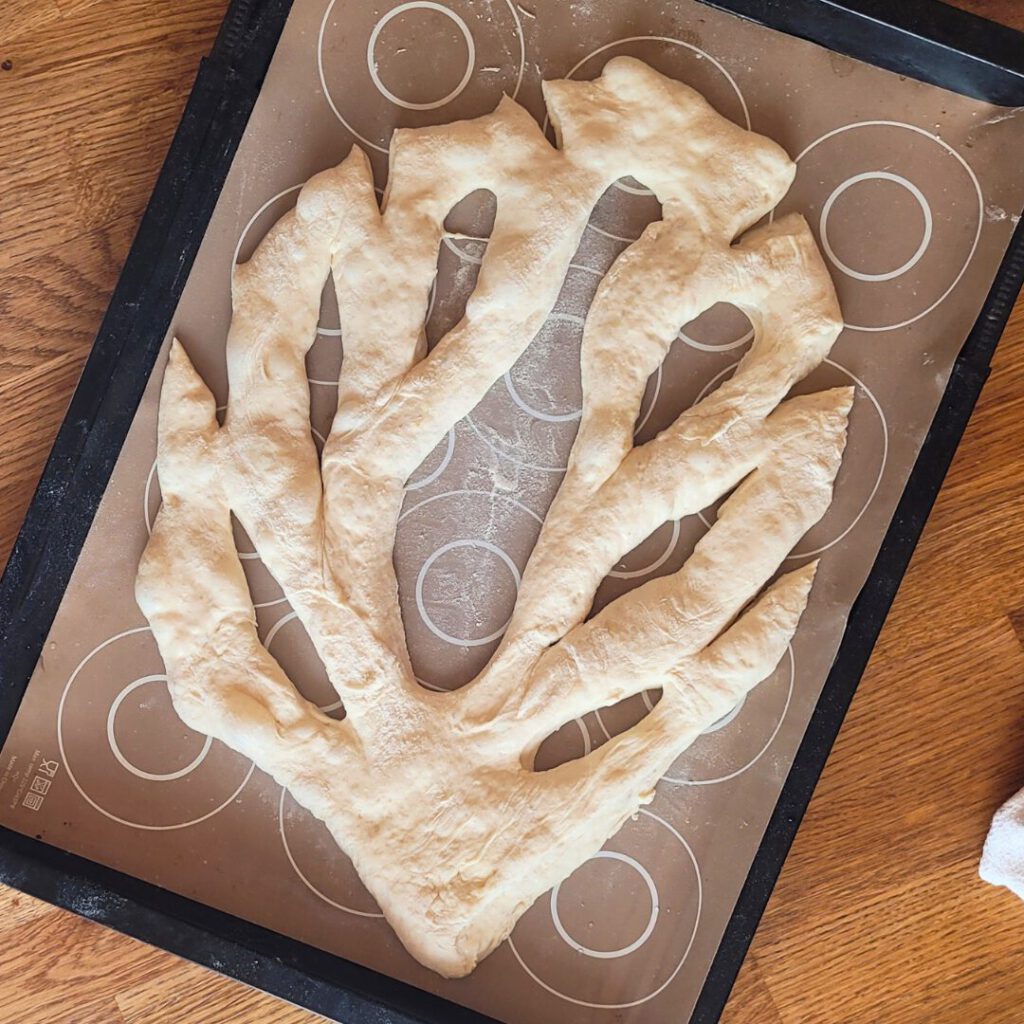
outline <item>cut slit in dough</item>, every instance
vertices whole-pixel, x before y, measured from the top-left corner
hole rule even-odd
[[[304,185],[296,205],[234,273],[227,416],[219,428],[213,397],[175,340],[161,394],[158,461],[163,502],[138,572],[137,595],[163,656],[173,703],[184,722],[249,756],[328,827],[412,956],[444,976],[464,976],[505,938],[532,902],[588,859],[653,794],[658,780],[690,743],[777,667],[806,605],[817,563],[783,576],[762,592],[789,551],[828,508],[845,443],[851,388],[785,400],[790,388],[823,361],[842,327],[834,290],[806,223],[795,215],[749,231],[785,196],[795,165],[777,145],[722,118],[694,91],[622,56],[592,82],[548,81],[543,90],[561,145],[554,149],[527,112],[506,98],[490,116],[394,134],[386,208],[378,209],[367,159],[359,150]],[[493,660],[470,685],[450,693],[427,692],[412,675],[399,609],[391,552],[406,481],[440,439],[518,359],[550,313],[593,206],[612,182],[629,175],[653,189],[664,215],[619,257],[600,286],[586,321],[582,350],[583,412],[569,467],[526,569],[512,620]],[[634,449],[632,435],[645,384],[681,326],[718,301],[734,303],[752,320],[756,338],[734,375],[649,443]],[[233,510],[307,630],[347,711],[344,721],[331,720],[301,696],[257,637],[254,610],[231,534]],[[426,357],[423,324],[445,217],[458,200],[482,187],[497,196],[495,224],[465,316]],[[679,572],[647,582],[586,620],[598,584],[622,557],[663,523],[698,511],[735,487],[712,527]],[[333,270],[344,343],[339,408],[320,463],[310,434],[305,355],[317,327],[321,290]],[[647,718],[587,756],[542,773],[531,768],[542,739],[573,718],[653,687],[664,696]]]

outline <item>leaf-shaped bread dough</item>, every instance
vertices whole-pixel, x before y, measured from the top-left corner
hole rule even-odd
[[[559,143],[553,147],[524,109],[505,98],[492,114],[470,121],[394,133],[387,199],[378,208],[366,157],[359,151],[305,184],[297,203],[234,274],[227,416],[219,428],[213,398],[178,342],[172,345],[161,396],[158,461],[163,503],[138,572],[137,594],[164,657],[173,705],[186,723],[251,757],[328,826],[413,957],[446,976],[463,976],[508,935],[525,908],[592,855],[653,794],[659,778],[696,737],[777,667],[805,609],[816,568],[812,563],[766,586],[797,541],[827,510],[845,443],[850,388],[785,400],[790,387],[823,361],[842,326],[832,285],[804,220],[790,216],[750,231],[780,201],[793,179],[795,165],[775,143],[724,120],[693,90],[630,58],[615,58],[595,82],[546,82],[545,96]],[[583,412],[569,467],[522,581],[514,616],[494,658],[473,683],[453,693],[428,693],[411,674],[391,554],[405,482],[441,438],[515,362],[548,317],[595,202],[614,181],[629,174],[655,191],[664,212],[611,266],[587,316],[582,350]],[[681,326],[718,301],[732,302],[750,317],[756,337],[734,376],[646,445],[632,446],[643,388]],[[254,611],[232,538],[230,512],[236,514],[305,626],[347,713],[333,721],[301,697],[257,637]],[[478,188],[496,196],[495,225],[464,317],[426,357],[423,325],[446,214]],[[663,523],[695,512],[732,490],[716,521],[681,570],[635,589],[586,621],[597,586],[617,561]],[[344,342],[339,408],[320,462],[311,435],[304,356],[315,335],[322,287],[333,271]],[[649,688],[663,693],[648,717],[581,760],[536,773],[532,758],[542,740],[569,719]]]

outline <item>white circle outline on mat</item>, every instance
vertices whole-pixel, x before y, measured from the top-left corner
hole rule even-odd
[[[744,765],[727,774],[709,779],[683,779],[675,778],[666,773],[660,780],[676,786],[707,786],[729,781],[744,773],[756,764],[770,748],[775,740],[789,711],[795,687],[795,656],[791,645],[787,645],[787,652],[790,662],[790,674],[787,694],[783,709],[775,726],[767,740],[760,750]]]
[[[701,735],[712,735],[729,725],[739,714],[742,710],[746,702],[747,695],[744,695],[731,711],[717,720],[701,732]]]
[[[456,440],[454,425],[447,433],[447,443],[446,450],[439,465],[422,479],[405,485],[405,492],[407,493],[421,489],[428,486],[437,480],[449,466],[454,455]]]
[[[316,334],[334,338],[340,338],[342,334],[342,330],[340,327],[336,328],[328,328],[318,325]],[[338,387],[338,381],[326,381],[309,379],[309,383],[321,384],[327,386]]]
[[[303,884],[315,895],[329,905],[344,912],[360,917],[374,919],[384,919],[383,913],[364,911],[349,907],[328,897],[312,884],[297,865],[287,840],[284,827],[284,803],[288,792],[286,788],[282,787],[279,801],[278,830],[287,858],[293,869]]]
[[[602,279],[608,271],[601,271],[583,264],[575,263],[571,263],[567,266],[569,270],[574,270],[590,274]]]
[[[550,473],[565,474],[568,464],[558,466],[552,466],[530,462],[508,451],[504,450],[487,436],[485,432],[474,421],[471,414],[467,414],[464,420],[485,445],[498,457],[505,459],[522,468]]]
[[[851,130],[864,127],[892,127],[906,129],[932,140],[957,160],[966,171],[975,189],[978,200],[978,224],[970,250],[962,267],[946,290],[936,301],[919,313],[899,323],[877,326],[864,326],[845,323],[845,329],[866,333],[881,333],[909,326],[929,315],[945,301],[961,281],[973,259],[979,244],[984,224],[984,198],[982,188],[975,172],[963,156],[938,136],[916,125],[904,122],[888,120],[866,120],[841,126],[830,131],[807,146],[794,160],[797,164],[815,148],[832,137]],[[774,218],[774,210],[769,219]]]
[[[605,229],[599,227],[588,220],[585,229],[589,229],[594,231],[600,235],[611,240],[628,244],[632,244],[639,240],[639,236],[632,238],[626,236],[618,235]]]
[[[329,18],[337,0],[329,0],[319,30],[317,44],[317,65],[320,83],[327,103],[339,122],[356,138],[379,153],[389,154],[389,147],[379,145],[361,134],[344,118],[331,95],[326,79],[323,56],[325,35]],[[520,59],[516,82],[511,94],[511,99],[516,99],[521,88],[526,62],[526,52],[522,25],[513,0],[504,0],[513,20],[519,43]]]
[[[297,611],[292,610],[277,620],[268,632],[263,644],[268,653],[271,653],[271,646],[277,635],[284,626],[298,619]],[[318,708],[321,712],[327,714],[343,707],[341,698]],[[296,690],[300,689],[295,685]]]
[[[592,751],[592,738],[589,729],[581,716],[573,719],[580,731],[584,746],[584,757],[588,756]]]
[[[454,99],[463,91],[471,79],[475,70],[476,50],[472,35],[464,20],[452,10],[432,0],[410,0],[390,10],[375,25],[370,35],[367,46],[367,65],[372,81],[382,95],[395,105],[405,109],[418,111],[438,109]],[[377,71],[374,51],[381,31],[396,16],[411,10],[424,10],[437,12],[450,19],[460,31],[467,46],[467,60],[465,72],[458,85],[442,99],[424,103],[419,103],[403,100],[386,87],[381,80]]]
[[[455,244],[456,240],[472,242],[486,246],[490,241],[489,237],[485,237],[465,235],[455,235],[446,232],[442,237],[442,244],[452,253],[460,259],[475,265],[482,265],[482,256],[478,257],[462,249]]]
[[[883,432],[882,456],[879,471],[871,491],[859,512],[843,531],[829,542],[809,551],[788,554],[783,561],[793,561],[809,558],[823,553],[842,541],[854,528],[867,511],[874,499],[884,477],[888,459],[889,443],[889,428],[883,409],[872,391],[863,381],[844,366],[828,357],[822,362],[845,374],[861,389],[871,402],[879,418]],[[718,381],[737,366],[738,362],[729,365],[709,380],[695,400],[694,404],[702,400]],[[703,524],[709,529],[712,525],[705,516],[703,510],[697,514]]]
[[[638,435],[646,425],[654,411],[663,383],[663,365],[664,361],[662,361],[652,375],[654,378],[654,391],[647,409],[639,419],[634,429],[634,436]],[[606,273],[585,265],[577,263],[569,263],[568,269],[586,273],[603,279]],[[544,467],[529,466],[526,468],[542,468],[546,471],[555,471]],[[503,454],[496,448],[491,446],[499,454]],[[580,318],[582,323],[585,325],[585,318]],[[505,455],[504,457],[512,459],[511,456]],[[481,431],[477,430],[478,437]],[[554,315],[564,315],[562,314],[551,314]],[[579,415],[582,416],[582,409]],[[459,252],[456,248],[454,251]],[[602,233],[599,229],[595,229]],[[577,416],[572,418],[580,418]],[[588,224],[588,227],[593,226]]]
[[[625,183],[621,178],[614,183],[618,189],[628,194],[634,195],[642,197],[646,197],[654,195],[653,191],[645,186],[636,187]]]
[[[471,414],[467,414],[463,419],[482,442],[499,458],[505,459],[522,468],[548,473],[565,473],[568,467],[567,463],[561,466],[552,466],[529,462],[510,451],[506,451],[488,437],[484,431],[473,419]],[[641,416],[634,429],[634,438],[642,431],[654,412],[663,383],[663,364],[660,364],[654,374],[655,380],[654,392],[646,412]]]
[[[122,631],[99,644],[80,661],[66,683],[57,709],[57,741],[62,760],[68,776],[75,788],[85,801],[101,814],[119,824],[148,831],[169,831],[192,826],[207,820],[224,809],[237,798],[254,773],[256,762],[250,762],[249,769],[241,783],[224,802],[199,817],[181,823],[165,825],[148,825],[124,819],[106,810],[88,795],[76,778],[65,750],[63,735],[62,719],[67,696],[75,680],[88,661],[102,650],[115,642],[128,636],[151,631],[147,625]]]
[[[882,282],[896,279],[914,268],[925,254],[932,240],[933,228],[933,216],[927,198],[915,184],[903,176],[887,171],[868,171],[848,178],[833,190],[822,208],[819,224],[819,230],[822,246],[827,256],[836,268],[853,279],[868,282]],[[856,184],[874,180],[889,181],[899,185],[911,194],[918,204],[924,217],[924,232],[918,249],[905,263],[890,272],[871,274],[855,270],[840,260],[833,250],[828,235],[828,218],[836,201],[843,193]]]
[[[510,495],[499,492],[486,491],[473,489],[459,489],[451,491],[446,491],[423,499],[402,512],[399,517],[398,522],[400,523],[408,516],[420,510],[430,503],[450,497],[459,497],[469,495],[484,497],[492,500],[497,499],[509,502],[535,520],[539,525],[543,525],[544,519],[530,508]]]
[[[315,378],[307,376],[307,381],[309,385],[338,389],[340,384],[339,379],[332,379]],[[333,329],[324,328],[318,325],[316,332],[318,338],[314,340],[314,345],[320,336],[331,338],[341,338],[341,328]]]
[[[515,405],[529,415],[543,422],[556,423],[572,422],[580,419],[582,415],[582,408],[563,414],[557,414],[545,413],[529,405],[521,396],[515,386],[510,369],[503,376],[507,392]],[[557,322],[571,323],[583,329],[585,322],[583,318],[575,314],[553,312],[549,315],[541,329],[552,321]]]
[[[654,392],[651,398],[647,411],[639,419],[634,429],[634,438],[643,430],[653,413],[660,394],[663,382],[663,360],[659,365],[653,376],[655,377]],[[641,398],[641,405],[644,399]]]
[[[583,744],[583,753],[580,757],[585,757],[591,754],[593,749],[592,738],[583,718],[577,717],[569,721],[576,725],[580,733]],[[446,691],[449,692],[457,692],[455,691]],[[566,725],[570,724],[567,721]]]
[[[157,472],[158,464],[157,459],[155,456],[146,480],[143,498],[143,520],[145,524],[148,537],[151,537],[153,524],[150,519],[149,508],[152,485]]]
[[[681,529],[679,520],[673,520],[671,536],[662,554],[646,566],[635,570],[612,570],[608,573],[609,577],[619,579],[635,579],[645,576],[661,567],[669,558],[674,551],[679,541]]]
[[[115,733],[115,721],[117,712],[126,697],[135,690],[146,684],[157,682],[167,685],[167,676],[162,674],[142,676],[128,684],[118,695],[112,703],[108,713],[106,726],[108,743],[114,756],[124,769],[136,776],[145,780],[158,782],[171,781],[182,778],[189,774],[202,763],[212,746],[212,738],[208,735],[204,737],[204,743],[198,755],[186,766],[173,772],[165,773],[153,773],[142,770],[130,762],[120,749]]]
[[[645,867],[633,857],[614,851],[600,850],[589,860],[609,859],[624,863],[635,870],[646,884],[651,900],[651,911],[648,923],[639,937],[627,945],[618,949],[607,951],[595,950],[580,943],[571,937],[561,921],[558,911],[557,902],[562,882],[557,883],[551,890],[550,903],[550,911],[555,929],[564,942],[575,951],[596,959],[617,959],[630,954],[643,946],[653,932],[659,915],[659,896],[653,879]]]
[[[264,202],[252,215],[240,233],[234,250],[232,262],[232,271],[238,264],[238,260],[241,249],[247,235],[254,225],[258,218],[278,200],[293,192],[298,192],[303,188],[303,184],[297,184],[282,190]]]
[[[640,808],[638,813],[659,823],[671,833],[684,848],[694,869],[697,883],[697,904],[693,929],[678,963],[666,980],[649,994],[639,999],[628,1002],[616,1003],[597,1003],[577,999],[561,992],[544,982],[525,962],[518,950],[511,935],[507,940],[510,948],[517,961],[530,978],[547,992],[569,1003],[593,1009],[626,1009],[641,1005],[656,997],[675,979],[689,955],[696,937],[702,911],[703,897],[703,885],[699,865],[690,846],[678,830],[658,815],[645,808]]]
[[[755,336],[755,329],[751,326],[744,334],[734,341],[721,345],[712,345],[696,341],[682,329],[677,333],[679,338],[690,347],[699,351],[711,353],[720,353],[734,350],[752,341]]]
[[[518,567],[512,559],[503,549],[489,541],[477,538],[465,538],[447,542],[437,549],[425,560],[418,573],[415,586],[415,600],[417,609],[424,624],[435,636],[452,645],[465,648],[482,646],[497,640],[503,635],[511,621],[511,615],[501,627],[484,637],[472,639],[463,639],[448,633],[439,627],[430,616],[423,599],[423,587],[427,573],[438,558],[451,551],[467,547],[485,550],[499,557],[512,574],[516,584],[517,592],[521,582],[521,575]]]

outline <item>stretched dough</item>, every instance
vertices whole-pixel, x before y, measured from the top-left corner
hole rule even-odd
[[[805,566],[764,588],[797,541],[828,507],[845,443],[850,388],[784,400],[791,387],[824,359],[842,326],[832,285],[804,220],[790,215],[732,242],[773,209],[790,186],[795,166],[778,146],[721,118],[697,93],[630,58],[615,58],[595,82],[545,82],[545,96],[560,145],[552,147],[527,112],[506,98],[492,114],[471,121],[394,133],[387,201],[378,209],[366,157],[355,149],[341,165],[314,177],[233,280],[234,315],[228,340],[229,402],[224,427],[217,425],[214,400],[177,341],[171,347],[161,395],[158,462],[163,503],[139,569],[136,593],[164,658],[173,705],[186,723],[251,757],[329,827],[412,956],[444,976],[463,976],[506,937],[529,904],[587,860],[654,792],[659,778],[697,736],[777,667],[805,608],[816,565]],[[515,614],[496,656],[471,685],[449,694],[419,688],[409,668],[391,553],[406,480],[439,440],[516,360],[546,320],[595,202],[615,180],[630,174],[657,193],[664,215],[619,257],[601,284],[586,322],[582,354],[584,406],[569,468],[523,578]],[[739,305],[754,324],[755,340],[733,376],[656,438],[634,449],[632,435],[644,386],[681,326],[720,300]],[[233,509],[307,630],[348,713],[343,722],[330,719],[301,697],[257,637],[254,610],[231,536]],[[445,217],[456,202],[481,187],[495,193],[498,211],[477,284],[462,320],[425,358],[423,324]],[[735,488],[683,569],[645,584],[586,621],[597,585],[618,560],[664,522],[696,511]],[[337,415],[320,464],[310,433],[304,354],[315,335],[321,289],[333,270],[345,348]],[[663,697],[646,719],[588,756],[543,773],[532,770],[534,752],[545,737],[573,717],[654,687]]]

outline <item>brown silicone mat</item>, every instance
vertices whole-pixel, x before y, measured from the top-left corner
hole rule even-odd
[[[251,763],[181,726],[169,704],[159,656],[132,595],[132,577],[160,498],[154,462],[158,363],[0,761],[0,822],[512,1022],[682,1021],[693,1005],[834,656],[849,608],[865,578],[947,381],[953,360],[980,308],[1024,201],[1024,118],[878,70],[692,2],[453,0],[396,4],[371,0],[297,0],[174,320],[175,330],[222,401],[230,267],[294,201],[299,183],[361,143],[384,186],[389,130],[481,114],[507,91],[542,119],[541,78],[595,76],[610,56],[629,53],[701,90],[725,116],[778,139],[798,160],[798,180],[781,208],[804,212],[824,247],[850,325],[829,359],[798,391],[852,382],[858,394],[834,508],[790,556],[789,568],[816,554],[823,558],[810,609],[783,665],[673,766],[653,801],[594,858],[524,916],[512,936],[469,979],[446,983],[412,962],[325,831]],[[414,667],[425,686],[457,686],[472,677],[492,652],[510,612],[518,580],[571,446],[579,409],[578,349],[583,317],[602,273],[659,209],[639,182],[622,182],[597,207],[553,315],[530,349],[410,481],[395,556]],[[750,340],[739,313],[718,308],[685,328],[648,388],[636,436],[647,440],[728,373]],[[285,598],[243,536],[238,537],[265,642],[307,696],[329,708],[334,694]],[[463,236],[443,244],[427,334],[433,342],[458,318],[486,247],[487,207],[469,199],[448,223]],[[619,566],[598,595],[603,603],[641,581],[678,569],[714,514],[665,525]],[[315,433],[329,426],[342,350],[335,312],[327,302],[309,365]],[[644,713],[638,699],[569,725],[543,749],[541,765],[585,753]]]

